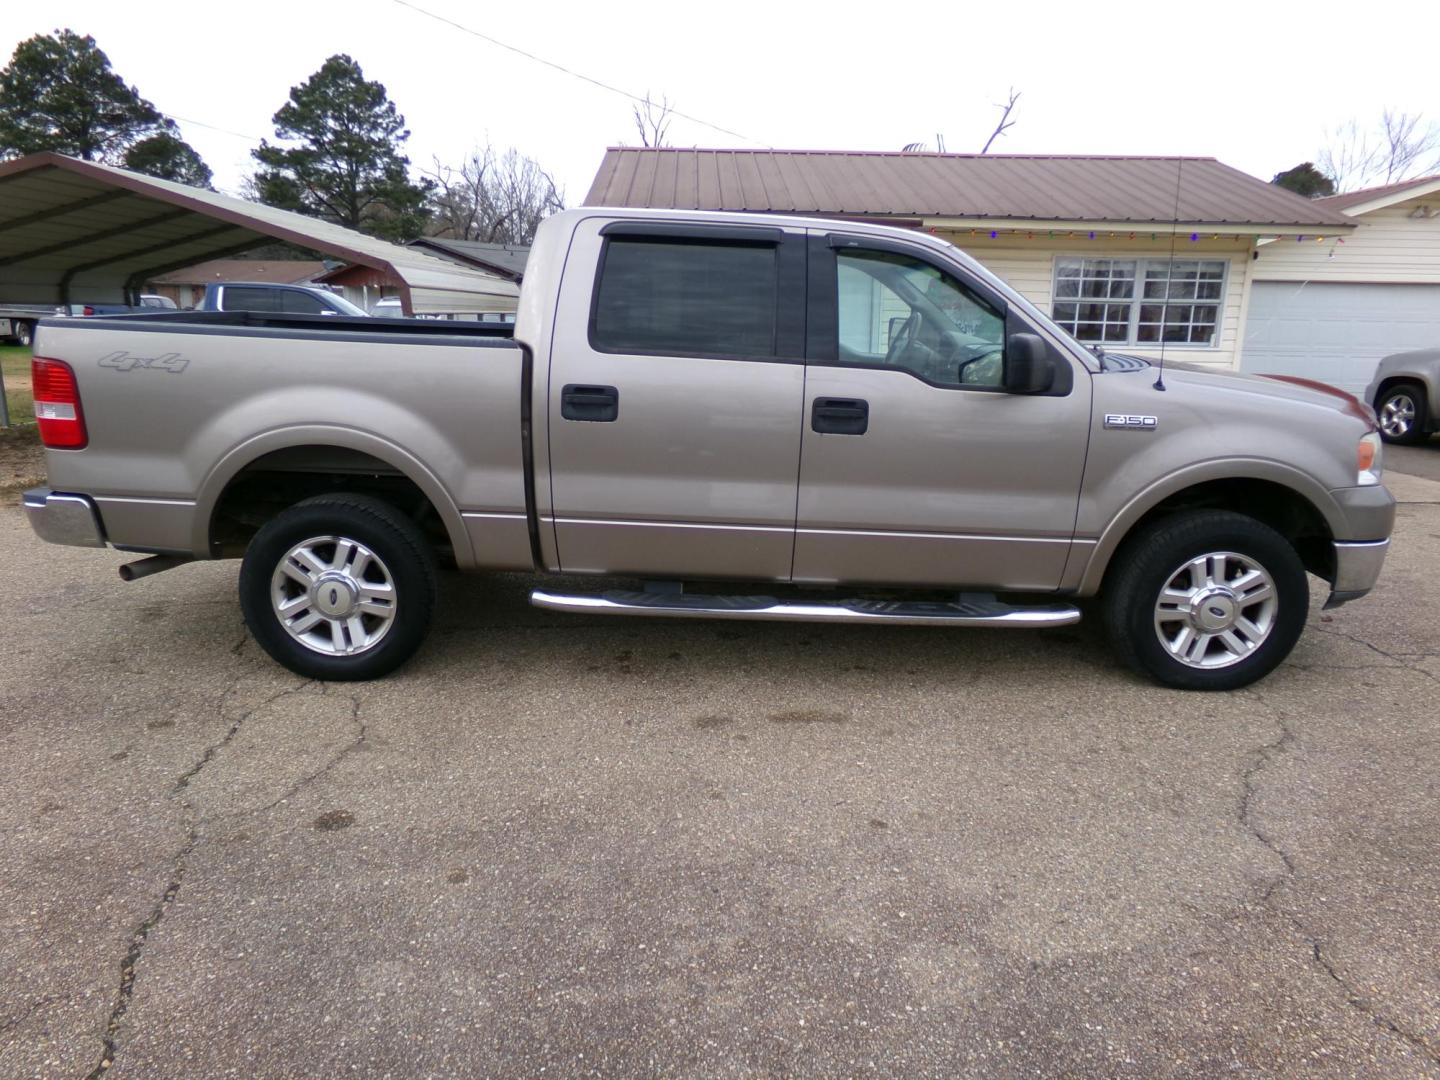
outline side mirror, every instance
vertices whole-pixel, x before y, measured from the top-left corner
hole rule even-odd
[[[1003,388],[1009,394],[1040,394],[1050,389],[1056,380],[1054,362],[1044,341],[1037,335],[1030,333],[1016,333],[1009,336],[1006,343],[1004,359]]]

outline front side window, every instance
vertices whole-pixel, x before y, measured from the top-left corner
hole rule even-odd
[[[320,299],[310,294],[303,292],[287,290],[281,293],[283,310],[287,313],[318,314],[330,309],[322,303]]]
[[[837,250],[838,354],[839,363],[901,368],[939,386],[999,388],[1003,381],[1005,314],[955,279],[927,263],[904,254],[858,249]]]
[[[1225,278],[1225,260],[1120,259],[1062,258],[1056,260],[1051,317],[1080,341],[1113,344],[1176,343],[1210,345],[1217,341]]]
[[[606,352],[739,357],[776,357],[776,324],[778,289],[777,249],[776,245],[706,240],[614,237],[607,241],[595,301],[592,340],[595,347]]]

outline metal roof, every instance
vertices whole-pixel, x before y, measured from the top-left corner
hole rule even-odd
[[[1340,213],[1209,158],[989,155],[883,152],[798,151],[611,147],[607,151],[584,205],[773,212],[853,216],[1165,224],[1262,227],[1284,231],[1344,228],[1354,224]]]
[[[285,259],[235,259],[210,260],[177,270],[149,278],[149,282],[161,285],[190,285],[237,281],[275,282],[288,284],[308,282],[325,272],[327,267],[324,262],[313,260]]]
[[[455,310],[513,310],[519,289],[512,283],[407,246],[392,244],[318,219],[109,166],[46,152],[0,163],[0,299],[18,303],[120,302],[148,278],[210,259],[227,257],[277,239],[388,273],[398,282],[403,302],[411,312]]]
[[[435,237],[423,237],[411,242],[411,247],[418,247],[432,251],[441,257],[494,272],[518,281],[522,278],[529,254],[529,247],[503,244]]]

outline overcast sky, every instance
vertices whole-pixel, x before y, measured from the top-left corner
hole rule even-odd
[[[1013,128],[991,152],[1210,155],[1262,178],[1316,155],[1327,128],[1353,118],[1372,122],[1388,104],[1440,118],[1440,87],[1433,61],[1440,16],[1429,3],[1310,4],[1236,3],[925,3],[642,3],[514,3],[414,0],[415,5],[625,91],[667,95],[678,109],[744,138],[677,117],[669,133],[672,145],[888,150],[941,133],[951,151],[979,151],[1011,86],[1022,92]],[[1,33],[6,57],[23,38],[62,26],[93,35],[120,75],[180,124],[184,135],[213,167],[219,187],[233,192],[253,165],[248,152],[260,136],[274,136],[270,118],[295,86],[334,53],[347,52],[386,87],[413,131],[407,150],[415,165],[458,160],[476,143],[515,146],[552,171],[573,206],[583,200],[607,144],[638,144],[627,100],[434,20],[394,0],[183,5],[153,8],[98,0],[61,0],[50,4],[10,4]]]

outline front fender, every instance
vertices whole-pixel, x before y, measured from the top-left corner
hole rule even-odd
[[[1076,590],[1079,595],[1093,595],[1098,591],[1113,554],[1134,526],[1148,513],[1165,500],[1187,489],[1209,482],[1224,480],[1255,480],[1272,482],[1292,490],[1312,505],[1324,520],[1333,535],[1343,535],[1348,527],[1345,514],[1331,492],[1305,472],[1277,461],[1252,458],[1224,458],[1196,463],[1174,471],[1148,485],[1126,503],[1103,528],[1090,551],[1088,560],[1080,563]]]

